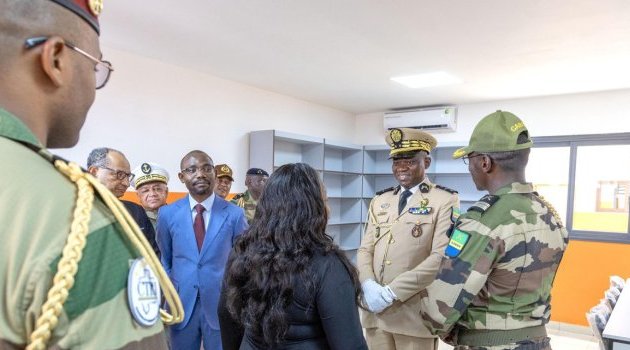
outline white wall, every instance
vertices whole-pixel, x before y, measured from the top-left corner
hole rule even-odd
[[[302,134],[341,140],[353,139],[356,144],[383,144],[382,112],[355,116],[345,112],[234,82],[114,49],[104,48],[107,58],[114,63],[115,71],[108,85],[97,93],[97,99],[89,115],[78,145],[69,150],[53,150],[57,154],[84,165],[89,151],[96,147],[107,146],[119,149],[127,155],[133,167],[144,161],[159,162],[171,171],[170,191],[186,191],[176,177],[181,157],[191,149],[201,149],[211,155],[216,163],[227,163],[234,168],[236,179],[232,192],[243,190],[244,173],[248,166],[248,132],[255,130],[275,129]],[[435,134],[439,142],[466,143],[477,121],[498,108],[513,112],[524,120],[533,136],[626,132],[630,132],[630,119],[626,114],[630,109],[630,90],[511,100],[462,105],[458,109],[458,132]]]
[[[434,133],[439,142],[467,143],[474,127],[480,119],[498,109],[510,111],[523,119],[532,136],[547,136],[589,134],[630,132],[630,90],[621,90],[608,92],[590,93],[512,100],[458,105],[458,124],[457,131],[453,133]],[[381,112],[359,115],[356,118],[355,144],[384,144],[384,136]]]
[[[103,48],[107,59],[113,63],[115,70],[107,86],[97,92],[97,99],[90,112],[78,145],[71,149],[52,151],[84,166],[90,150],[96,147],[107,146],[121,150],[130,161],[132,168],[144,161],[153,161],[161,164],[169,170],[171,177],[169,187],[171,191],[185,191],[185,187],[176,179],[181,157],[190,150],[200,149],[206,152],[218,163],[228,163],[234,170],[236,179],[231,192],[244,190],[244,175],[248,167],[249,148],[248,133],[254,130],[275,129],[302,134],[343,140],[348,138],[348,131],[354,128],[356,118],[352,114],[267,91],[109,48]]]

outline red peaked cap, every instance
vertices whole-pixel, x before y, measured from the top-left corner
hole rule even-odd
[[[102,6],[103,0],[52,0],[53,2],[58,4],[73,12],[79,16],[84,20],[100,35],[100,29],[98,21],[98,16],[102,10]]]

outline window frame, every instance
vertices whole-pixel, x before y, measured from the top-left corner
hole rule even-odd
[[[537,148],[550,147],[569,147],[570,156],[568,180],[567,205],[567,214],[565,226],[568,230],[570,239],[589,241],[620,243],[630,244],[630,214],[629,216],[627,233],[581,230],[573,230],[573,224],[575,189],[575,185],[578,148],[582,146],[630,145],[630,133],[614,133],[610,134],[571,135],[563,136],[551,136],[531,137],[534,142],[533,147]]]

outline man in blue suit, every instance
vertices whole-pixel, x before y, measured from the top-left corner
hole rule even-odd
[[[199,349],[203,340],[204,350],[221,350],[221,342],[217,309],[224,269],[229,254],[235,240],[248,226],[242,209],[228,202],[214,194],[215,177],[213,161],[206,153],[196,150],[190,152],[181,160],[179,178],[186,186],[189,192],[188,196],[169,205],[160,208],[157,222],[158,244],[162,254],[162,262],[182,301],[186,313],[183,323],[169,327],[172,349],[193,350]]]

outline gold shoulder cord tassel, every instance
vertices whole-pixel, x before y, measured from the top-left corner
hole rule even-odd
[[[77,185],[77,200],[70,232],[60,260],[58,264],[58,270],[53,279],[53,285],[48,293],[46,302],[42,305],[42,311],[37,321],[35,330],[31,335],[29,344],[26,349],[31,350],[35,349],[44,350],[57,323],[70,290],[74,284],[74,280],[86,241],[89,228],[90,215],[93,204],[95,188],[102,197],[105,203],[112,211],[116,219],[120,223],[127,238],[133,245],[155,273],[163,290],[164,297],[172,310],[172,315],[161,309],[160,312],[162,321],[167,325],[179,323],[183,320],[184,314],[182,303],[164,269],[138,226],[117,198],[92,176],[83,172],[79,166],[74,163],[66,163],[57,159],[53,165]]]
[[[556,210],[543,196],[539,195],[538,194],[538,198],[547,206],[549,210],[552,214],[556,220],[558,225],[562,227],[563,227],[563,224],[559,215]]]

